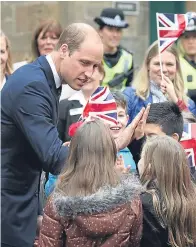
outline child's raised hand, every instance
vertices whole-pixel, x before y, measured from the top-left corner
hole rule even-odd
[[[123,173],[129,173],[129,172],[131,168],[131,166],[125,167],[124,161],[122,156],[121,154],[118,158],[117,156],[116,166],[115,167],[118,172]]]
[[[123,149],[128,146],[128,145],[131,141],[133,138],[135,130],[139,124],[140,122],[140,126],[144,126],[146,122],[150,108],[150,106],[149,104],[145,110],[144,106],[133,120],[125,129],[120,136],[116,139],[115,140],[117,148],[117,150],[119,150]]]
[[[118,155],[116,162],[116,167],[115,165],[116,170],[122,173],[123,169],[124,171],[125,166],[124,165],[124,161],[122,155],[120,155],[119,157]]]
[[[150,105],[148,105],[142,117],[142,118],[138,123],[135,130],[134,135],[134,139],[138,140],[142,138],[144,135],[144,129],[148,115],[150,109]]]

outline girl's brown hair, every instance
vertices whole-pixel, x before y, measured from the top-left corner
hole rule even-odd
[[[1,29],[0,34],[0,36],[5,39],[7,52],[8,52],[8,57],[5,69],[5,74],[9,75],[12,74],[13,70],[12,58],[11,53],[11,47],[10,42],[8,38]]]
[[[147,192],[151,194],[153,199],[153,204],[157,217],[162,225],[166,226],[168,228],[169,238],[169,242],[172,247],[191,247],[195,246],[196,242],[196,187],[191,180],[190,170],[185,152],[182,146],[174,139],[168,136],[158,136],[160,137],[151,138],[145,143],[142,153],[142,158],[139,165],[143,167],[140,172],[141,179],[142,183],[146,185]]]
[[[29,62],[31,62],[35,60],[36,58],[40,56],[40,53],[38,49],[38,45],[37,41],[38,37],[42,31],[44,36],[47,32],[54,32],[57,37],[58,38],[59,38],[62,32],[62,28],[59,22],[54,19],[49,19],[41,22],[37,27],[33,35],[31,46],[32,48],[32,56]]]
[[[108,127],[100,120],[96,118],[96,120],[89,122],[85,123],[79,128],[74,136],[71,141],[68,158],[65,169],[59,177],[57,181],[56,190],[59,194],[70,196],[83,196],[95,193],[100,187],[107,185],[116,186],[119,181],[118,173],[117,175],[115,168],[117,150],[116,149],[116,145]]]
[[[148,49],[145,56],[144,61],[141,68],[135,78],[133,82],[133,84],[136,90],[136,95],[142,99],[145,100],[149,95],[149,82],[148,69],[151,59],[159,54],[158,42],[156,40]],[[175,56],[176,62],[177,71],[173,82],[174,86],[174,89],[178,98],[179,99],[183,99],[186,103],[187,101],[187,97],[185,93],[184,83],[181,70],[179,57],[175,46],[173,45],[169,47],[165,50],[171,53]]]

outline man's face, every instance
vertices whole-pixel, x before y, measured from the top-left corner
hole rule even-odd
[[[63,80],[72,88],[76,90],[80,90],[89,80],[92,76],[94,72],[97,67],[101,62],[103,57],[103,45],[98,39],[97,41],[89,38],[86,38],[84,42],[81,45],[79,49],[70,54],[69,49],[65,50],[60,65],[60,75]]]
[[[147,138],[149,137],[153,137],[151,136],[156,135],[161,136],[166,135],[166,133],[162,131],[161,127],[159,125],[151,123],[146,123],[146,124],[144,128],[144,133]]]
[[[93,93],[100,85],[103,78],[103,74],[101,73],[100,72],[97,67],[96,69],[95,67],[95,70],[92,76],[88,81],[82,88],[83,89],[81,89],[84,94],[93,94]]]
[[[99,29],[99,33],[102,39],[104,46],[109,47],[107,48],[113,49],[119,46],[122,36],[122,28],[111,27],[109,26],[104,26],[100,31]]]
[[[117,106],[117,116],[118,124],[116,125],[110,125],[109,127],[113,137],[114,137],[114,139],[118,138],[119,136],[126,127],[128,120],[128,116],[125,109],[123,107],[119,106]]]

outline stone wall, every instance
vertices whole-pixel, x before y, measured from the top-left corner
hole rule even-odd
[[[99,16],[101,11],[105,7],[112,7],[114,3],[112,2],[104,2],[94,1],[90,2],[86,1],[62,1],[56,2],[50,1],[21,2],[23,1],[15,2],[1,2],[1,25],[3,30],[9,38],[12,46],[13,60],[14,62],[23,60],[29,57],[30,54],[32,33],[39,22],[43,19],[50,17],[56,18],[62,24],[63,28],[73,22],[85,22],[97,27],[93,20],[95,16]],[[121,44],[135,53],[135,64],[140,64],[143,58],[143,54],[147,47],[149,38],[148,22],[148,2],[140,2],[140,14],[135,16],[126,16],[127,21],[130,23],[130,27],[124,31],[124,36]]]
[[[55,18],[60,21],[64,29],[69,24],[73,22],[85,22],[90,24],[96,28],[97,27],[93,20],[95,16],[99,16],[102,9],[106,7],[112,7],[115,3],[111,1],[37,1],[25,1],[27,2],[19,1],[3,1],[1,4],[1,26],[3,30],[7,35],[11,41],[13,57],[14,62],[23,60],[29,57],[31,48],[31,41],[32,33],[39,22],[44,19],[51,17]],[[141,64],[146,50],[149,44],[149,1],[141,1],[139,4],[139,14],[137,15],[125,16],[130,25],[129,28],[125,29],[122,44],[124,46],[129,50],[134,52],[134,60],[136,66]],[[196,2],[187,1],[186,6],[188,11],[196,11]]]

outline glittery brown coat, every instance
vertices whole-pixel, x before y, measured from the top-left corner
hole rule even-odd
[[[142,211],[141,202],[139,198],[142,188],[136,177],[128,176],[122,179],[121,183],[117,187],[113,188],[108,186],[102,188],[93,195],[82,197],[66,197],[56,193],[55,192],[46,206],[44,212],[43,220],[40,234],[39,243],[39,247],[121,247],[139,247],[142,228]]]

